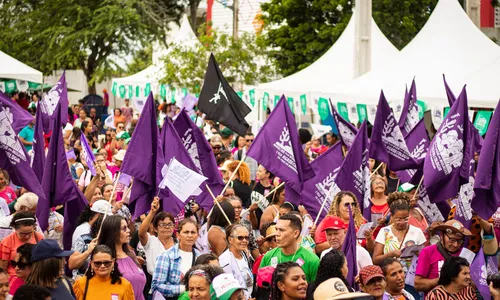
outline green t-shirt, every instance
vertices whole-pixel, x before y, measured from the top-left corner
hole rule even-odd
[[[301,246],[296,253],[291,255],[286,255],[282,253],[281,248],[276,248],[267,252],[262,259],[260,266],[260,268],[268,266],[276,267],[280,263],[287,262],[292,260],[297,263],[301,266],[306,276],[306,278],[309,283],[315,280],[319,265],[319,260],[318,256],[305,248]]]

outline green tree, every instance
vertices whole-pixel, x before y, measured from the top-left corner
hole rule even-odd
[[[172,21],[178,22],[186,4],[182,1],[168,0],[24,0],[12,1],[0,0],[0,49],[10,55],[45,73],[58,69],[82,69],[89,84],[89,93],[95,93],[95,83],[103,80],[118,70],[113,60],[132,54],[155,40],[164,40],[168,29],[167,24]]]
[[[258,43],[254,34],[244,33],[236,40],[226,33],[217,32],[212,30],[208,33],[203,31],[207,26],[201,24],[199,37],[200,43],[194,46],[189,47],[184,45],[176,44],[170,45],[169,52],[162,60],[164,64],[165,76],[159,82],[174,86],[187,88],[191,91],[198,92],[203,83],[208,62],[209,54],[213,53],[225,77],[230,84],[241,84],[252,85],[274,79],[276,75],[275,69],[272,65],[267,56],[267,52],[262,44]]]
[[[135,51],[135,55],[132,58],[131,62],[127,63],[124,74],[122,75],[127,76],[132,75],[141,71],[145,69],[151,65],[152,61],[152,56],[153,48],[151,44],[140,50],[136,52]]]
[[[263,13],[264,29],[259,39],[263,44],[274,49],[270,54],[277,67],[279,72],[286,76],[294,73],[310,65],[328,50],[340,36],[346,27],[352,15],[354,0],[272,0],[261,5]],[[402,49],[418,32],[424,25],[436,4],[438,0],[373,0],[372,6],[374,19],[386,36],[398,49]]]

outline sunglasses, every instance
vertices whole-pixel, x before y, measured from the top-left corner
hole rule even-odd
[[[232,237],[238,239],[240,241],[246,240],[247,241],[249,240],[249,236],[235,236],[237,237]]]
[[[111,261],[94,261],[93,264],[96,268],[100,268],[103,264],[105,268],[109,268],[113,262]]]
[[[11,266],[14,268],[18,267],[21,270],[25,269],[27,266],[31,266],[31,263],[27,263],[21,262],[22,261],[17,262],[13,260],[11,260]]]
[[[122,126],[118,127],[118,129],[125,129],[123,128],[125,127]]]
[[[246,139],[246,142],[252,142],[255,140],[253,139]]]
[[[353,202],[351,203],[346,203],[344,204],[345,208],[348,208],[349,206],[353,207],[357,207],[357,202]]]
[[[212,146],[213,149],[221,149],[222,147],[223,146],[215,145],[217,146]]]

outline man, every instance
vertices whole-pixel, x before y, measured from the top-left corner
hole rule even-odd
[[[332,132],[330,132],[326,134],[326,136],[327,146],[330,147],[334,145],[338,140],[337,136]]]
[[[257,161],[250,157],[246,156],[246,154],[254,140],[254,136],[253,133],[249,132],[245,135],[246,144],[242,151],[241,152],[241,156],[240,158],[239,153],[240,151],[235,152],[234,157],[235,160],[241,160],[241,157],[245,156],[245,161],[250,169],[251,177],[250,177],[252,181],[255,180],[257,171],[258,165]]]
[[[222,137],[222,142],[224,146],[225,149],[231,150],[231,144],[233,140],[234,132],[229,129],[230,128],[225,127],[220,131],[221,139]]]
[[[438,285],[441,268],[448,257],[453,256],[458,256],[461,254],[466,237],[472,236],[471,232],[463,226],[463,224],[456,220],[450,220],[444,223],[440,222],[433,223],[430,228],[432,232],[440,232],[440,240],[437,244],[428,246],[422,249],[419,256],[415,274],[414,288],[418,291],[427,293]],[[483,250],[485,255],[494,255],[498,249],[498,243],[494,235],[493,226],[486,221],[480,219],[480,223],[483,228],[484,233],[482,237],[483,241]]]
[[[133,117],[134,111],[132,107],[130,105],[130,99],[125,99],[125,105],[121,107],[121,110],[124,117],[125,115],[126,121],[126,126],[130,126],[131,121]]]
[[[359,277],[360,287],[362,291],[371,295],[376,300],[382,300],[384,297],[385,289],[387,284],[383,273],[380,267],[375,265],[371,265],[360,269],[359,273]]]
[[[345,224],[341,218],[334,216],[327,216],[324,221],[325,226],[323,231],[325,231],[328,244],[331,247],[321,252],[321,258],[333,249],[337,250],[342,251],[342,246],[346,236],[347,228],[347,224]],[[357,269],[360,270],[366,266],[373,265],[372,260],[370,255],[366,249],[359,245],[356,245],[356,255]]]
[[[34,126],[35,120],[32,120],[30,123],[19,132],[18,136],[21,142],[24,146],[26,150],[26,151],[30,151],[32,148],[33,141],[34,137]]]
[[[300,219],[293,215],[288,214],[281,217],[276,224],[276,238],[277,248],[268,251],[263,257],[259,268],[270,266],[276,267],[280,263],[291,261],[298,263],[302,268],[306,276],[307,281],[311,282],[316,279],[316,275],[319,265],[319,259],[315,254],[301,246],[299,246],[297,241],[301,233],[302,227]]]
[[[404,289],[405,285],[405,273],[402,264],[395,258],[388,258],[384,260],[381,268],[385,277],[387,286],[386,285],[385,299],[390,300],[414,300],[414,297]]]
[[[126,150],[128,147],[128,142],[129,142],[131,138],[128,132],[124,131],[120,131],[116,136],[116,143],[115,148],[118,150],[122,150],[120,149]]]

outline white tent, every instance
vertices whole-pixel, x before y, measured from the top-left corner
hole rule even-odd
[[[375,69],[353,81],[342,86],[325,86],[323,96],[331,97],[338,101],[356,103],[377,103],[382,88],[388,100],[399,101],[404,97],[405,84],[409,84],[415,76],[417,84],[417,95],[420,100],[432,105],[447,105],[446,95],[444,87],[442,75],[445,74],[448,82],[453,91],[458,95],[463,85],[468,83],[469,106],[482,107],[495,107],[500,95],[500,86],[498,82],[498,66],[500,66],[500,47],[494,43],[473,24],[460,5],[457,0],[440,0],[428,21],[415,38],[388,64],[383,68]],[[497,68],[492,67],[495,63]]]
[[[288,96],[292,96],[296,97],[307,92],[315,92],[322,91],[330,87],[334,87],[342,83],[350,82],[354,79],[355,53],[355,18],[354,13],[347,26],[342,34],[336,42],[327,52],[311,65],[296,73],[276,81],[259,85],[257,89],[260,92],[269,92],[271,95],[284,93]],[[386,38],[372,18],[372,46],[372,69],[376,70],[383,67],[399,53],[398,49]]]
[[[43,83],[43,74],[39,71],[31,67],[0,51],[0,63],[2,67],[0,70],[0,78],[13,79],[32,82],[37,83]]]

